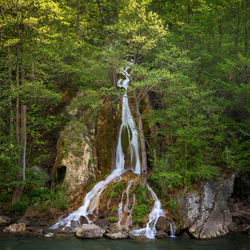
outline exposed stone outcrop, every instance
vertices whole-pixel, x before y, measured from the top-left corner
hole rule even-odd
[[[168,233],[164,232],[166,231],[160,230],[158,232],[157,230],[156,237],[157,238],[161,239],[168,238]]]
[[[118,232],[116,233],[108,233],[104,235],[107,237],[113,239],[123,239],[128,238],[128,233],[122,232]]]
[[[230,198],[228,202],[229,208],[232,214],[233,220],[233,224],[232,231],[237,232],[242,232],[248,234],[250,237],[250,209],[249,205],[248,200],[241,200],[238,198]]]
[[[188,229],[190,234],[191,234],[196,238],[205,239],[223,236],[227,234],[231,230],[232,222],[232,216],[229,209],[227,205],[227,200],[230,196],[233,191],[233,186],[234,182],[235,174],[227,174],[229,175],[222,176],[216,180],[203,181],[200,185],[198,192],[188,193],[183,195],[179,198],[178,202],[180,206],[180,214],[183,220],[182,229]]]
[[[6,216],[0,216],[0,226],[5,225],[7,225],[11,223],[11,218],[10,218]]]
[[[81,193],[83,193],[84,188],[96,178],[95,171],[97,165],[95,145],[95,116],[91,110],[79,104],[80,100],[84,98],[84,94],[80,93],[71,103],[66,110],[67,114],[71,117],[70,122],[65,126],[63,131],[61,131],[57,144],[57,154],[53,170],[56,183],[61,183],[67,187],[69,201],[74,199]]]
[[[26,229],[26,225],[23,223],[15,223],[10,225],[4,229],[4,232],[16,233],[20,232],[24,232]]]
[[[162,231],[166,233],[169,233],[171,231],[170,228],[169,220],[164,216],[163,216],[159,217],[159,218],[156,224],[156,228],[158,231]]]
[[[105,233],[105,230],[101,228],[94,224],[82,224],[76,232],[76,236],[79,238],[102,238],[104,233]]]

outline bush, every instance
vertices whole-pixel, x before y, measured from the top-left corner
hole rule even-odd
[[[8,214],[23,215],[28,207],[28,202],[26,201],[18,201],[20,202],[16,202],[16,204],[12,205],[13,204],[9,205],[8,210]]]
[[[112,216],[110,217],[108,217],[107,220],[112,223],[113,223],[117,221],[116,217]]]

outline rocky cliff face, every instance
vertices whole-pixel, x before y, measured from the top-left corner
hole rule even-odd
[[[228,174],[222,176],[216,180],[205,181],[201,183],[197,192],[187,193],[182,195],[178,200],[180,208],[180,215],[183,221],[181,229],[188,229],[189,233],[196,238],[205,239],[213,238],[226,235],[231,229],[232,223],[232,216],[229,209],[227,205],[227,201],[233,191],[233,189],[235,174]]]
[[[95,170],[97,166],[97,160],[95,146],[95,115],[93,111],[79,104],[79,99],[84,98],[84,94],[80,93],[71,103],[67,108],[66,111],[70,118],[70,123],[69,121],[61,132],[57,144],[57,155],[53,169],[54,181],[57,183],[63,184],[67,189],[67,194],[70,201],[76,200],[80,193],[83,193],[85,188],[96,178]]]
[[[113,164],[115,144],[116,124],[115,125],[113,115],[119,111],[113,111],[111,105],[106,105],[97,112],[80,104],[80,99],[84,99],[84,93],[80,93],[71,103],[68,107],[66,111],[70,117],[70,121],[61,132],[57,144],[57,155],[53,169],[55,182],[63,184],[67,189],[67,194],[70,202],[79,203],[82,201],[86,192],[87,186],[99,180],[104,178],[106,174],[110,173]]]

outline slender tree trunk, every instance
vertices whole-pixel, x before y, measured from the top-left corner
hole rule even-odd
[[[246,19],[244,24],[245,38],[245,56],[249,55],[248,54],[248,32],[247,21]]]
[[[143,129],[142,119],[141,114],[139,110],[139,104],[136,96],[136,92],[135,89],[133,93],[135,108],[136,114],[138,122],[138,126],[140,141],[141,151],[142,161],[140,179],[140,183],[142,188],[144,188],[146,186],[147,182],[147,163],[146,146],[145,139]]]
[[[118,16],[117,3],[117,1],[115,0],[113,0],[113,23],[114,25],[116,21]]]
[[[9,110],[10,114],[9,118],[10,132],[10,136],[14,135],[13,134],[13,128],[14,122],[13,113],[12,102],[12,98],[10,94],[9,96]],[[8,60],[9,76],[9,81],[10,91],[12,88],[12,79],[11,64],[10,53],[10,49],[8,46]]]
[[[96,0],[98,7],[101,18],[103,24],[105,24],[105,21],[101,6],[100,1],[98,0]]]
[[[235,39],[234,43],[236,52],[237,54],[238,48],[238,39],[239,35],[240,23],[240,17],[238,14],[237,19],[237,24],[235,32]]]
[[[20,144],[20,104],[19,97],[17,94],[16,103],[16,142],[19,147]],[[19,77],[19,65],[17,65],[16,72],[16,87],[18,91],[19,89],[19,84],[20,86]],[[18,166],[21,166],[21,155],[20,148],[18,148],[18,158],[17,162]]]
[[[20,181],[22,177],[21,168],[21,159],[20,140],[20,105],[19,96],[17,96],[16,101],[16,141],[18,148],[18,156],[17,163],[19,170],[19,174],[17,180]],[[22,184],[18,184],[15,186],[15,190],[12,199],[12,204],[14,204],[19,201],[20,201],[22,192],[23,192],[23,186]],[[16,86],[18,91],[19,89],[19,84],[20,86],[19,77],[19,66],[17,61],[16,72]]]
[[[77,0],[77,14],[76,27],[76,34],[79,34],[79,2],[81,1]]]
[[[21,106],[21,135],[22,151],[23,149],[22,156],[22,180],[25,181],[26,177],[25,178],[26,162],[26,125],[27,121],[26,114],[26,106],[27,105],[23,104]]]

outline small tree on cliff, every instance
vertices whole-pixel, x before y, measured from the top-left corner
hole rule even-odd
[[[149,4],[151,3],[151,0],[128,0],[126,6],[121,12],[119,16],[118,28],[118,32],[125,41],[127,45],[128,51],[128,56],[133,59],[135,65],[139,64],[141,58],[145,52],[150,50],[154,48],[157,44],[160,38],[166,34],[166,31],[162,23],[157,14],[151,11],[148,11]],[[141,114],[139,107],[141,101],[145,96],[145,95],[156,83],[151,82],[150,84],[144,82],[140,82],[140,84],[135,86],[133,93],[134,102],[139,131],[142,161],[142,165],[140,178],[141,186],[145,187],[147,183],[147,160],[146,147]],[[134,74],[133,81],[136,81],[136,74]]]

